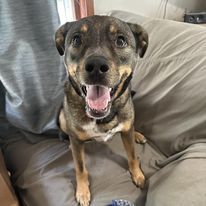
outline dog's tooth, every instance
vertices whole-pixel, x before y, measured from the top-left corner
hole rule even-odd
[[[108,109],[107,108],[106,106],[105,108],[100,111],[104,112]]]

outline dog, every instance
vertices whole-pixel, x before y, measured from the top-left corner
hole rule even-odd
[[[131,95],[131,88],[130,81],[132,77],[137,57],[142,58],[147,50],[148,44],[148,34],[142,27],[136,24],[128,23],[122,21],[114,17],[106,16],[99,16],[95,15],[73,22],[68,22],[63,25],[56,31],[55,40],[57,49],[60,55],[64,55],[64,62],[68,76],[65,86],[65,96],[63,104],[63,108],[59,116],[60,128],[69,136],[76,174],[76,200],[82,206],[89,206],[91,197],[89,188],[88,173],[85,165],[84,152],[84,142],[90,140],[95,139],[99,141],[107,141],[116,133],[121,133],[122,141],[127,154],[129,169],[133,182],[138,186],[142,188],[144,186],[145,178],[140,168],[139,163],[135,156],[134,144],[134,140],[140,143],[144,143],[145,139],[143,135],[134,131],[134,110]]]

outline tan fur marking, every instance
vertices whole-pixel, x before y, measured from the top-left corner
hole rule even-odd
[[[118,85],[118,88],[116,92],[115,93],[114,97],[116,98],[121,91],[123,86],[123,81],[122,83]]]
[[[84,145],[81,144],[79,145],[73,142],[72,144],[71,142],[72,153],[75,165],[76,177],[77,186],[76,191],[76,196],[77,202],[78,202],[83,206],[89,206],[90,199],[91,197],[89,188],[88,173],[85,166],[84,149]]]
[[[88,32],[88,25],[87,24],[83,24],[81,28],[81,31],[85,33]]]
[[[76,130],[75,131],[76,136],[77,134],[78,139],[82,140],[83,141],[90,139],[90,137],[86,131]]]
[[[134,138],[136,143],[142,144],[146,143],[146,138],[140,133],[136,131],[134,133]]]
[[[120,66],[119,69],[120,76],[121,78],[123,74],[127,74],[128,77],[132,71],[132,68],[126,65],[122,65],[124,66]]]
[[[123,123],[123,127],[122,132],[126,132],[130,130],[132,126],[132,122],[129,120],[124,122]]]
[[[122,78],[122,76],[126,74],[126,77],[123,79],[116,92],[115,96],[116,98],[121,91],[124,83],[124,82],[129,75],[130,75],[132,71],[131,67],[127,66],[120,66],[119,68],[120,78]]]
[[[75,76],[76,72],[77,65],[75,64],[69,64],[67,68],[68,73],[72,76]]]
[[[64,40],[64,38],[62,37],[58,37],[57,39],[56,37],[56,42],[57,44],[61,44]]]
[[[63,110],[61,110],[59,116],[59,122],[61,130],[65,133],[67,133],[66,125],[66,121],[65,116]]]
[[[145,187],[144,186],[145,178],[141,170],[139,164],[140,166],[139,160],[135,159],[130,160],[128,159],[129,168],[132,178],[133,182],[138,186],[141,188]]]
[[[115,93],[114,98],[116,98],[122,90],[124,82],[126,78],[124,78],[122,82],[118,85],[118,88],[116,92]]]
[[[112,26],[111,24],[109,29],[111,33],[116,33],[117,32],[117,28],[113,25]]]
[[[87,183],[87,185],[89,185],[88,178],[88,173],[86,169],[87,168],[84,168],[84,172],[80,172],[78,171],[78,167],[76,167],[76,174],[78,181],[76,182],[80,183],[79,182],[83,181]]]
[[[133,182],[138,186],[142,188],[143,188],[145,180],[145,178],[141,170],[139,165],[139,161],[136,158],[134,146],[134,130],[132,127],[132,129],[126,132],[122,132],[121,135],[122,135],[122,139],[124,146],[125,149],[127,154],[128,160],[129,170],[131,174]]]
[[[87,173],[86,169],[84,173],[80,173],[76,172],[77,187],[76,192],[76,197],[77,201],[81,204],[80,205],[88,206],[91,198],[90,190],[89,189],[88,172]]]

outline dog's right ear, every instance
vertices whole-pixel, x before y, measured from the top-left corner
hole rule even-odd
[[[66,23],[60,27],[58,29],[55,34],[55,39],[56,47],[58,51],[61,56],[64,54],[65,48],[65,41],[66,35],[69,30],[72,26],[74,22],[68,22]]]

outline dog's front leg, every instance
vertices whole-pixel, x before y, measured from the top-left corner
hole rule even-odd
[[[133,182],[138,186],[141,188],[145,187],[144,186],[145,180],[145,178],[140,168],[138,159],[135,157],[134,140],[134,131],[133,127],[128,131],[121,132],[121,137],[127,154],[128,160],[129,169],[132,177]]]
[[[75,166],[76,174],[76,181],[77,185],[76,190],[76,198],[78,203],[82,206],[88,206],[90,201],[90,194],[88,177],[88,173],[85,166],[84,151],[84,143],[76,138],[72,137],[70,137],[72,153]]]

